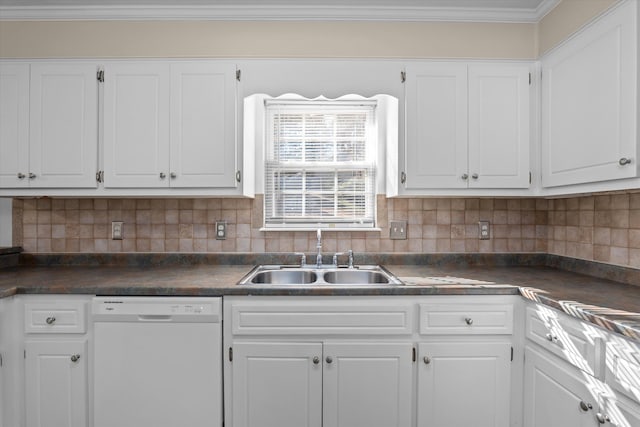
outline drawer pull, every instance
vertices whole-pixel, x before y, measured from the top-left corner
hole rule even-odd
[[[431,359],[429,357],[425,356],[423,359],[423,361],[425,364],[429,364],[431,363]]]
[[[546,339],[551,342],[556,342],[558,340],[557,336],[555,336],[549,333],[546,334]]]
[[[56,318],[52,316],[49,317],[47,317],[46,320],[45,320],[48,325],[52,325],[54,322],[55,324]]]
[[[70,359],[71,359],[72,362],[76,363],[80,359],[80,355],[78,354],[74,354],[76,355],[72,355]]]
[[[584,412],[586,412],[592,409],[593,408],[591,404],[583,401],[580,401],[579,405],[581,410]]]
[[[610,417],[605,414],[597,413],[596,416],[596,418],[600,424],[604,424],[610,422]]]
[[[472,325],[473,323],[473,319],[468,317],[464,319],[466,320],[465,321],[467,325]]]

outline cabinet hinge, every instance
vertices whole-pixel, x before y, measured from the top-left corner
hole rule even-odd
[[[104,83],[104,70],[100,69],[97,72],[97,80],[102,83],[103,81]]]
[[[236,71],[236,79],[237,81],[241,81],[241,71],[242,70],[238,69]]]
[[[0,355],[0,367],[4,366],[3,365],[3,358],[1,353]]]
[[[401,77],[401,83],[405,83],[406,81],[406,71],[401,71],[400,75]]]
[[[26,359],[26,349],[24,349],[23,354],[24,359]]]
[[[412,349],[412,361],[415,362],[416,362],[417,358],[416,349],[414,346]]]
[[[98,171],[96,174],[96,180],[98,183],[102,183],[104,180],[104,171]]]
[[[511,351],[510,360],[513,361],[514,357],[514,349],[515,348],[511,347]]]
[[[233,361],[233,351],[232,347],[229,347],[228,355],[230,363],[231,362]]]
[[[533,84],[532,83],[532,75],[533,74],[529,73],[529,85]]]
[[[533,173],[529,172],[529,184],[533,183],[532,182],[532,174]]]

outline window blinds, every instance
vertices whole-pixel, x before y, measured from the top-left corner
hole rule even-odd
[[[329,227],[369,228],[375,226],[375,158],[374,103],[317,102],[267,102],[267,142],[265,150],[265,228],[296,228],[324,226]]]

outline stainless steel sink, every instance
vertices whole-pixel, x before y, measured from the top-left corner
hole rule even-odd
[[[308,266],[268,265],[260,265],[251,270],[238,284],[244,286],[351,286],[403,285],[403,283],[392,274],[381,266],[373,265],[358,266],[353,268],[329,266],[314,267]]]
[[[314,272],[309,270],[295,269],[282,269],[278,270],[258,271],[251,279],[251,283],[258,284],[290,285],[301,284],[307,284],[314,283],[317,279],[317,274]]]

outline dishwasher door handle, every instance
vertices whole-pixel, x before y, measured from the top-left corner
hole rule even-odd
[[[168,322],[173,320],[172,316],[170,315],[138,315],[138,319],[141,321],[154,322]]]

